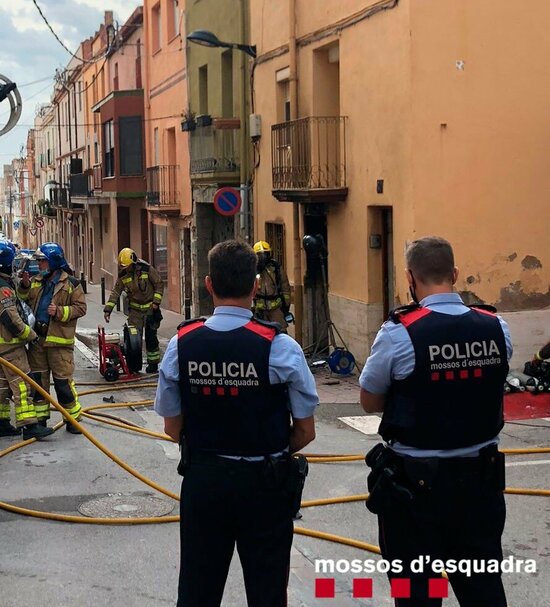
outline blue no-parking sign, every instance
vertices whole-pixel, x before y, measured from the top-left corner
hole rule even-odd
[[[214,207],[218,213],[224,216],[232,216],[239,212],[241,205],[241,197],[240,192],[237,188],[231,187],[224,187],[217,190],[214,196]]]

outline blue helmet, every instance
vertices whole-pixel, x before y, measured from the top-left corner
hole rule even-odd
[[[62,248],[58,243],[48,242],[40,245],[36,250],[33,256],[36,260],[45,259],[49,262],[49,270],[54,271],[60,269],[67,265]]]
[[[14,246],[11,242],[3,240],[5,241],[0,241],[0,270],[6,273],[11,274],[12,270],[12,265],[14,258],[16,254],[16,250]]]

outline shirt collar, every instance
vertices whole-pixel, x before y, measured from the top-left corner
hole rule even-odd
[[[221,314],[237,316],[245,318],[252,318],[252,312],[250,309],[246,309],[241,307],[233,306],[219,306],[214,309],[214,315],[218,315]]]
[[[458,293],[439,293],[437,294],[430,295],[424,298],[420,301],[420,305],[424,307],[435,304],[448,303],[465,305],[461,297]]]

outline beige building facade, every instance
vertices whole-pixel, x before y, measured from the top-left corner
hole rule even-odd
[[[550,145],[548,55],[550,44],[542,29],[550,16],[550,5],[538,0],[528,13],[514,10],[510,3],[442,0],[391,0],[375,2],[290,0],[281,3],[251,2],[251,30],[259,51],[254,72],[255,112],[262,116],[261,161],[255,173],[255,237],[262,238],[278,233],[291,282],[304,292],[303,344],[324,340],[325,315],[323,311],[321,257],[326,259],[331,317],[357,359],[364,362],[375,334],[390,307],[408,301],[403,254],[405,241],[431,234],[438,234],[451,240],[461,272],[457,288],[469,302],[493,303],[501,310],[521,311],[550,306],[549,272],[550,256],[542,220],[550,189],[550,173],[546,168]],[[324,236],[327,254],[296,252],[305,234]]]

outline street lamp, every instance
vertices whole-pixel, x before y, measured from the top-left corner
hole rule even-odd
[[[242,51],[255,59],[257,55],[255,45],[248,45],[235,43],[221,42],[214,33],[206,30],[196,30],[185,36],[189,41],[203,46],[212,47],[236,49]]]

